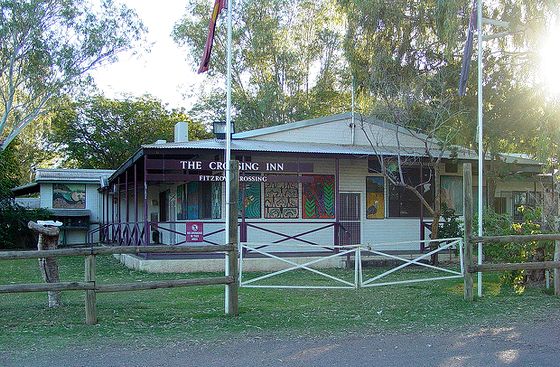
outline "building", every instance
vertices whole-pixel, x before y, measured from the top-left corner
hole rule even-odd
[[[431,220],[415,195],[408,190],[393,185],[379,172],[380,158],[387,164],[401,163],[407,181],[421,188],[427,202],[433,202],[435,183],[440,182],[443,202],[462,215],[462,163],[472,162],[476,173],[476,153],[457,147],[448,151],[438,150],[438,144],[425,135],[374,119],[348,113],[336,115],[238,133],[232,136],[232,157],[240,161],[240,194],[239,237],[241,242],[275,246],[275,251],[297,251],[305,253],[322,250],[321,245],[372,244],[417,241],[430,236],[426,224]],[[177,126],[174,142],[161,141],[143,146],[110,176],[107,187],[102,190],[103,210],[99,235],[100,241],[125,245],[146,245],[156,243],[175,245],[217,244],[224,242],[225,189],[223,167],[225,141],[221,139],[189,141],[185,126]],[[541,163],[519,155],[503,155],[509,174],[495,185],[496,209],[513,215],[519,205],[533,205],[551,185],[540,175]],[[423,244],[417,242],[393,246],[394,251],[424,251]],[[442,157],[437,170],[426,149],[433,155]]]
[[[102,197],[99,191],[100,187],[106,185],[108,177],[113,174],[114,170],[76,169],[37,169],[35,173],[34,182],[12,189],[12,191],[16,197],[16,203],[29,208],[45,208],[51,211],[56,219],[62,222],[60,241],[60,245],[73,245],[84,244],[88,243],[87,233],[99,227],[102,210]]]

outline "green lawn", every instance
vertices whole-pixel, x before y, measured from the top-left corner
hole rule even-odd
[[[95,326],[84,325],[84,292],[64,292],[62,308],[46,309],[46,294],[0,294],[0,351],[14,349],[24,345],[42,349],[101,343],[138,345],[179,341],[204,341],[244,335],[323,335],[353,332],[369,334],[380,332],[433,329],[448,329],[469,325],[482,325],[544,317],[551,312],[559,312],[560,299],[546,294],[543,290],[534,289],[517,296],[511,289],[499,287],[497,275],[485,277],[486,297],[470,304],[462,300],[462,280],[458,279],[408,285],[378,287],[358,290],[314,290],[252,289],[244,288],[240,290],[240,316],[236,318],[225,317],[223,311],[223,286],[184,288],[118,293],[97,294],[99,324]],[[97,262],[97,281],[108,283],[210,276],[219,274],[149,274],[128,270],[111,257],[98,257]],[[41,282],[36,260],[23,261],[4,261],[0,263],[0,284]],[[63,281],[83,280],[83,258],[61,258],[60,273]],[[298,272],[284,275],[282,279],[269,279],[270,284],[300,281],[304,278],[310,285],[323,282],[308,273]],[[434,272],[418,269],[412,269],[393,276],[392,280],[421,276],[434,276]],[[337,269],[328,272],[352,280],[354,273]],[[376,274],[381,270],[367,270],[366,275]]]

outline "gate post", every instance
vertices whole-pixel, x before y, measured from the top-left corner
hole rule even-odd
[[[471,273],[473,262],[472,230],[473,216],[472,178],[472,168],[471,163],[463,163],[463,199],[464,203],[463,207],[464,217],[464,254],[463,258],[464,264],[464,299],[468,301],[473,301],[473,273]]]
[[[232,246],[232,250],[226,253],[229,271],[225,275],[233,277],[233,283],[226,285],[226,314],[232,316],[238,316],[238,289],[239,285],[238,256],[238,204],[239,182],[239,162],[235,160],[230,160],[230,183],[229,202],[226,208],[229,212],[229,223],[224,224],[229,227],[229,232],[228,245]]]

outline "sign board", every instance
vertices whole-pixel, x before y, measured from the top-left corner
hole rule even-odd
[[[208,171],[225,171],[225,163],[217,161],[187,160],[162,159],[148,159],[146,164],[147,169],[170,170]],[[289,172],[306,173],[313,172],[313,163],[293,162],[239,162],[240,172],[258,172],[285,173]]]
[[[189,242],[204,242],[203,237],[203,223],[201,222],[187,222],[186,225],[186,241]]]

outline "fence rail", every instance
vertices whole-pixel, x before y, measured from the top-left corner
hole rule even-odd
[[[463,170],[464,193],[463,197],[464,203],[465,229],[464,246],[465,250],[463,255],[465,272],[464,281],[464,299],[470,301],[474,300],[473,285],[473,273],[525,270],[538,270],[555,269],[554,286],[554,291],[555,295],[560,295],[560,260],[560,248],[559,244],[560,238],[560,233],[544,234],[518,235],[490,236],[472,236],[473,213],[472,178],[472,167],[470,163],[464,163]],[[516,263],[475,264],[474,257],[473,244],[478,242],[479,246],[485,243],[525,243],[534,241],[555,241],[555,261],[530,262]]]
[[[214,252],[227,252],[232,258],[237,258],[237,246],[231,245],[209,246],[134,246],[75,248],[29,251],[10,251],[0,252],[0,260],[11,260],[56,257],[85,256],[85,281],[79,282],[35,283],[0,285],[0,293],[16,293],[58,291],[86,291],[85,303],[86,319],[86,324],[97,324],[96,293],[132,291],[195,286],[217,285],[223,284],[232,289],[226,293],[226,304],[230,305],[226,310],[226,314],[238,315],[238,280],[235,276],[229,275],[218,277],[191,279],[180,279],[157,281],[148,281],[131,283],[99,284],[96,280],[96,256],[101,255],[154,253],[191,253]],[[233,262],[229,265],[234,267],[232,274],[237,274],[236,266],[237,262]]]

